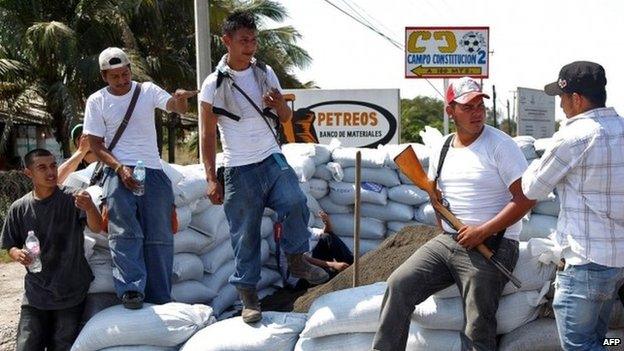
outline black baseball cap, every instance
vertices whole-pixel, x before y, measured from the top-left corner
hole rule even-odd
[[[548,95],[553,96],[568,93],[592,94],[597,92],[604,91],[607,83],[604,68],[599,64],[587,61],[576,61],[562,67],[560,71],[558,80],[545,86],[543,91]]]

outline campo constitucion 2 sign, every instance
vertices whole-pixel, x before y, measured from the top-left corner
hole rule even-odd
[[[293,117],[291,121],[283,124],[283,132],[282,139],[288,142],[309,142],[327,144],[334,138],[341,141],[342,146],[353,147],[375,147],[381,144],[397,144],[399,140],[398,120],[400,99],[398,89],[366,89],[344,90],[304,89],[283,90],[285,95],[290,104],[293,111]]]
[[[465,76],[476,78],[487,78],[489,74],[489,27],[406,27],[405,32],[405,78],[457,78]]]

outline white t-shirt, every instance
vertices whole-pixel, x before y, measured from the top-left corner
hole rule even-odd
[[[144,82],[141,87],[141,91],[131,118],[124,132],[112,152],[116,159],[124,165],[135,166],[138,160],[142,160],[147,168],[161,169],[160,158],[158,153],[155,120],[155,107],[166,111],[166,105],[171,95],[161,88],[150,82]],[[92,94],[86,102],[83,133],[104,138],[107,148],[124,118],[137,83],[133,81],[131,90],[123,96],[111,95],[106,87]]]
[[[236,121],[228,117],[218,116],[218,124],[223,152],[223,158],[224,166],[233,167],[260,162],[274,153],[280,153],[281,151],[269,127],[253,106],[249,103],[241,93],[234,89],[234,96],[241,111],[241,119]],[[250,67],[243,71],[235,71],[233,77],[235,83],[262,109],[263,105],[261,89],[255,79],[252,68]],[[199,96],[200,100],[212,105],[216,88],[217,72],[215,71],[207,77],[203,83]],[[266,65],[268,85],[282,91],[278,79],[271,67]]]
[[[518,146],[509,136],[497,129],[486,125],[481,135],[471,144],[467,147],[459,148],[450,147],[446,156],[438,183],[443,195],[450,204],[450,210],[466,225],[479,225],[489,220],[499,213],[511,200],[512,196],[508,188],[515,181],[520,178],[527,167],[527,162]],[[434,179],[436,175],[442,144],[430,156],[429,174],[430,179]],[[505,237],[509,239],[518,240],[522,225],[520,220],[505,230]],[[444,231],[455,232],[450,226],[443,221]]]

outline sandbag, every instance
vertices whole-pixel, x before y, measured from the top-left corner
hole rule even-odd
[[[448,330],[435,330],[422,328],[412,321],[409,330],[409,334],[405,351],[458,351],[462,350],[460,332]]]
[[[84,255],[87,260],[92,256],[94,252],[94,248],[96,244],[96,240],[90,236],[84,235],[83,244],[84,251]]]
[[[204,196],[207,188],[207,182],[204,170],[202,164],[195,164],[197,165],[192,165],[181,167],[181,172],[185,177],[174,187],[179,189],[179,195],[174,197],[176,206],[184,206]]]
[[[502,336],[497,347],[499,351],[557,351],[561,350],[558,332],[555,319],[545,318],[539,318],[520,327]]]
[[[178,231],[181,231],[186,229],[190,223],[191,222],[192,212],[190,207],[188,206],[185,206],[181,207],[176,207],[176,213],[178,224]]]
[[[532,238],[546,238],[552,233],[556,231],[558,218],[552,216],[537,214],[531,214],[530,219],[523,218],[522,223],[522,229],[520,233],[520,241],[527,241]]]
[[[279,272],[262,266],[261,271],[261,279],[257,284],[256,288],[258,292],[268,287],[281,280],[282,278]]]
[[[110,250],[95,246],[93,252],[88,262],[95,279],[91,282],[88,293],[111,293],[115,292],[114,288],[113,273],[112,274],[113,264],[110,252]]]
[[[172,296],[173,301],[191,304],[201,303],[206,304],[210,301],[217,295],[216,291],[210,289],[200,282],[196,280],[187,280],[172,285],[171,297]]]
[[[316,165],[315,172],[312,179],[319,179],[327,181],[329,181],[333,180],[332,173],[326,166],[325,164]]]
[[[170,181],[172,185],[173,186],[177,185],[179,182],[183,180],[184,176],[179,170],[173,167],[167,162],[161,159],[160,158],[160,162],[163,172],[166,174]]]
[[[313,158],[309,157],[289,154],[284,154],[287,162],[294,171],[296,175],[299,182],[306,182],[313,177],[316,170],[316,165]]]
[[[308,183],[310,187],[310,195],[312,195],[315,199],[319,200],[325,196],[329,193],[329,188],[328,184],[326,180],[313,178],[308,181]]]
[[[234,273],[235,265],[234,260],[232,260],[227,262],[216,270],[214,274],[204,274],[200,281],[207,287],[215,291],[219,291],[225,286],[227,285],[229,277]]]
[[[389,168],[361,168],[361,181],[372,182],[380,184],[388,187],[392,187],[397,186],[401,184],[397,172]],[[343,182],[355,183],[356,170],[355,167],[347,167],[343,169],[344,175]]]
[[[389,221],[386,223],[388,231],[398,232],[402,229],[407,226],[421,226],[425,224],[415,221],[410,221],[406,222],[400,221]]]
[[[554,139],[552,138],[539,138],[541,139],[536,139],[534,143],[534,146],[537,156],[541,158],[544,153],[547,149],[552,147],[554,143]]]
[[[162,305],[144,304],[144,308],[137,310],[129,310],[120,305],[111,307],[95,315],[83,328],[72,347],[72,351],[85,351],[98,350],[108,347],[130,345],[145,345],[169,347],[174,347],[184,342],[199,330],[213,322],[212,310],[209,306],[201,305],[189,305],[178,303],[169,303]]]
[[[226,216],[222,205],[210,205],[205,211],[198,214],[192,217],[191,226],[200,230],[201,233],[216,236],[218,236],[218,232],[220,228],[221,223],[226,220]]]
[[[179,349],[176,347],[168,347],[152,346],[146,345],[134,346],[130,346],[127,345],[123,346],[119,346],[102,349],[98,351],[176,351]]]
[[[538,202],[532,210],[533,213],[551,216],[558,217],[560,210],[560,204],[559,197],[551,194],[547,200],[543,200]]]
[[[375,218],[365,217],[360,217],[360,238],[373,239],[378,239],[383,238],[386,230],[384,222]],[[330,217],[334,233],[341,236],[353,236],[354,230],[354,219],[352,214],[330,214]]]
[[[344,214],[353,212],[353,205],[340,205],[335,203],[331,200],[330,196],[326,196],[319,200],[319,204],[324,211],[329,214]]]
[[[343,351],[355,351],[370,350],[375,334],[376,333],[346,333],[326,336],[317,338],[300,338],[295,346],[294,351],[334,351],[338,350]]]
[[[272,236],[274,230],[273,226],[274,226],[273,220],[268,216],[263,216],[261,222],[261,226],[260,233],[262,238],[266,238],[270,236]]]
[[[515,267],[512,273],[523,283],[521,288],[516,287],[509,281],[503,289],[502,295],[509,295],[521,291],[540,290],[547,284],[554,280],[556,268],[555,264],[545,264],[539,261],[539,255],[533,255],[530,249],[531,242],[519,242],[519,256]],[[443,298],[457,297],[460,296],[459,290],[455,284],[433,295],[438,299]]]
[[[426,170],[429,164],[429,160],[430,148],[422,144],[416,143],[410,143],[406,144],[392,145],[390,144],[386,145],[382,148],[386,153],[385,166],[394,169],[398,169],[398,166],[394,163],[394,158],[409,146],[411,146],[418,158],[422,166]]]
[[[173,260],[172,279],[173,284],[188,280],[201,280],[203,276],[203,272],[204,268],[201,260],[198,256],[194,254],[184,253],[174,254]]]
[[[308,319],[300,337],[311,338],[316,338],[330,335],[350,333],[375,332],[377,328],[381,304],[386,287],[385,281],[379,283],[358,287],[351,289],[339,290],[319,297],[312,304],[308,313]]]
[[[429,201],[429,197],[427,193],[414,185],[407,185],[403,185],[395,186],[388,189],[388,198],[393,201],[408,205],[415,206],[419,206]]]
[[[437,226],[437,218],[435,214],[435,211],[430,203],[426,203],[415,209],[414,215],[414,219],[418,222],[433,226]]]
[[[84,236],[93,239],[95,242],[95,246],[97,247],[104,248],[108,250],[109,248],[109,243],[107,235],[105,235],[101,233],[95,233],[91,231],[88,227],[89,226],[85,226],[84,232]]]
[[[234,256],[233,249],[229,240],[226,240],[210,251],[205,253],[200,257],[202,261],[204,268],[204,272],[209,273],[213,273],[227,262],[233,260]]]
[[[515,141],[518,146],[527,160],[532,160],[538,158],[537,154],[535,150],[534,144],[536,140],[532,136],[524,135],[522,136],[517,136],[512,139]]]
[[[218,295],[213,299],[210,305],[213,309],[215,315],[218,316],[222,314],[226,310],[236,303],[239,298],[238,293],[235,287],[230,284],[226,284],[218,291]]]
[[[330,191],[329,195],[333,202],[340,205],[351,205],[355,203],[355,183],[333,182],[329,182]],[[360,195],[362,203],[363,202],[373,203],[381,205],[387,205],[387,188],[381,185],[375,183],[363,182],[361,185]]]
[[[106,292],[104,293],[88,293],[84,301],[84,306],[81,319],[81,328],[95,315],[101,311],[113,306],[123,303],[121,301],[114,292]]]
[[[235,350],[256,351],[289,351],[293,349],[306,320],[305,314],[276,312],[263,312],[262,320],[252,325],[243,322],[242,317],[237,317],[218,322],[200,331],[187,341],[180,351],[231,351]]]
[[[212,242],[205,248],[205,252],[209,251],[230,238],[230,230],[229,225],[226,219],[222,219],[218,224],[214,224],[216,232],[212,233],[208,231],[200,226],[195,226],[192,222],[189,228],[209,237],[212,238]]]
[[[409,221],[413,218],[414,212],[413,208],[411,206],[392,201],[388,201],[386,206],[368,203],[361,203],[361,215],[364,217],[369,217],[378,219],[384,221]]]
[[[173,246],[174,254],[183,253],[192,253],[198,255],[200,255],[208,251],[208,249],[212,244],[215,239],[212,237],[204,235],[190,228],[189,228],[174,234]]]
[[[497,334],[505,334],[537,318],[540,310],[538,306],[546,301],[543,297],[547,290],[543,291],[525,291],[503,296],[500,300],[496,316],[497,320]],[[411,320],[423,328],[429,329],[462,330],[464,322],[463,301],[458,297],[454,298],[438,299],[432,296],[416,306],[414,313]]]
[[[361,166],[367,168],[382,168],[384,165],[386,154],[383,150],[364,148],[338,147],[332,151],[332,157],[333,161],[341,165],[342,168],[355,166],[356,156],[357,151],[361,151]]]
[[[314,214],[318,214],[322,209],[320,205],[316,199],[310,194],[306,194],[307,201],[306,204],[310,212]]]
[[[190,207],[192,211],[192,215],[195,215],[199,213],[203,212],[209,208],[211,206],[213,206],[209,198],[204,197],[197,200],[190,205]]]

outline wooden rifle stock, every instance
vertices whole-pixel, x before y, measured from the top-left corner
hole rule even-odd
[[[412,147],[408,146],[394,158],[394,162],[398,166],[399,170],[405,174],[415,185],[429,194],[431,204],[436,212],[451,226],[458,232],[464,225],[455,215],[438,201],[436,193],[436,184],[429,179]],[[485,245],[482,243],[475,248],[487,259],[494,264],[497,269],[507,276],[510,280],[517,288],[521,288],[521,282],[507,269],[497,260],[493,257],[494,253]]]

